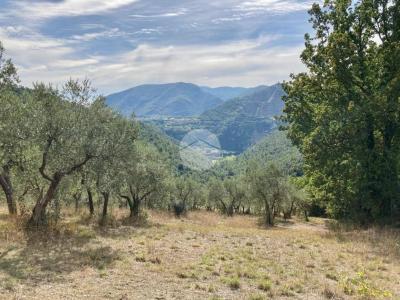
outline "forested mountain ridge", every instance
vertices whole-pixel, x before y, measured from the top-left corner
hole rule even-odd
[[[115,109],[124,115],[130,115],[133,113],[139,117],[152,117],[167,116],[176,117],[197,116],[207,110],[215,107],[224,102],[221,99],[204,91],[199,87],[193,84],[187,83],[173,83],[169,84],[152,84],[142,85],[117,93],[108,96],[106,101],[109,106]]]
[[[284,93],[280,84],[276,84],[272,86],[258,89],[254,93],[230,100],[219,106],[204,113],[200,116],[200,120],[206,125],[208,129],[219,136],[221,144],[225,150],[237,152],[241,152],[257,142],[269,132],[277,126],[277,122],[276,117],[281,115],[284,105],[282,98]]]
[[[244,96],[249,95],[259,90],[264,88],[267,87],[263,85],[251,88],[235,87],[219,87],[213,88],[202,86],[202,90],[219,98],[225,101]]]
[[[254,118],[270,118],[281,114],[284,106],[282,99],[284,93],[280,84],[276,84],[271,86],[265,86],[254,89],[254,92],[230,100],[213,109],[208,110],[201,115],[201,118],[206,119],[216,119],[228,118],[230,119],[239,117]]]
[[[276,84],[271,86],[262,86],[247,90],[248,92],[252,89],[252,93],[226,101],[222,104],[205,112],[198,117],[186,117],[178,118],[174,117],[164,118],[152,118],[144,120],[157,126],[162,129],[165,133],[175,139],[180,140],[190,131],[194,129],[206,129],[218,136],[223,150],[230,151],[236,153],[241,153],[268,134],[271,130],[277,127],[278,123],[276,117],[282,115],[283,105],[282,97],[284,93],[280,84]]]

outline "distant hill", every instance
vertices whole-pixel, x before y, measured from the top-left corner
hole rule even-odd
[[[221,144],[224,150],[241,152],[257,142],[269,132],[276,127],[278,122],[275,117],[281,115],[284,105],[282,98],[284,92],[280,84],[276,84],[272,86],[257,88],[253,93],[227,101],[221,105],[213,109],[207,111],[200,116],[200,123],[208,129],[219,136]]]
[[[275,85],[256,88],[252,93],[229,100],[217,107],[209,110],[203,113],[199,118],[218,120],[223,119],[227,120],[239,117],[252,118],[271,118],[281,114],[284,106],[282,99],[284,92],[280,84],[275,84]]]
[[[274,129],[258,142],[250,147],[240,155],[236,156],[228,156],[219,161],[205,174],[208,176],[212,176],[222,178],[224,178],[244,173],[249,165],[249,161],[254,161],[269,164],[273,164],[277,166],[289,175],[299,176],[303,174],[302,163],[302,156],[298,150],[286,136],[286,132]]]
[[[149,120],[148,121],[162,129],[170,136],[180,141],[190,130],[197,129],[207,129],[218,136],[222,149],[228,151],[235,153],[241,153],[264,137],[275,128],[277,127],[279,122],[275,117],[282,114],[284,104],[282,100],[284,93],[280,84],[276,84],[271,86],[264,86],[253,89],[253,93],[226,101],[222,104],[205,112],[198,117],[164,118]]]
[[[125,115],[130,115],[134,112],[137,117],[161,117],[165,116],[172,117],[180,117],[197,116],[208,110],[213,108],[223,103],[223,100],[213,95],[206,92],[201,88],[193,84],[187,83],[173,83],[171,84],[160,84],[142,85],[114,94],[108,96],[106,102],[107,104]]]
[[[298,175],[302,174],[302,156],[298,150],[286,136],[286,132],[277,130],[273,130],[273,131],[238,157],[238,161],[243,165],[246,165],[246,161],[252,160],[261,161],[265,163],[271,163],[277,165],[291,175]]]
[[[258,90],[265,88],[267,86],[260,86],[252,88],[234,87],[219,87],[215,88],[205,87],[201,87],[203,91],[204,91],[217,97],[225,101],[227,100],[252,94]]]

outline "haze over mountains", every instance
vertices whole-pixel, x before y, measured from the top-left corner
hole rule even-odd
[[[217,88],[203,87],[188,83],[172,83],[168,84],[141,85],[112,95],[107,97],[107,104],[125,115],[129,115],[133,113],[143,121],[158,126],[168,135],[179,141],[190,131],[196,129],[206,129],[217,135],[224,150],[236,153],[240,153],[261,139],[278,126],[276,116],[281,115],[284,105],[282,99],[284,93],[280,84],[269,86],[260,86],[253,88],[231,87],[221,87]]]

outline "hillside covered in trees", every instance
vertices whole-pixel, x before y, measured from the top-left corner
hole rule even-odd
[[[181,140],[189,132],[193,130],[203,129],[208,130],[218,137],[223,150],[237,154],[241,153],[251,146],[255,144],[268,134],[275,128],[279,127],[279,117],[282,113],[283,105],[282,97],[284,93],[280,84],[270,86],[263,86],[247,89],[239,89],[241,96],[226,100],[221,104],[202,113],[194,117],[154,117],[140,118],[143,122],[155,125],[161,129],[168,135],[174,139]],[[217,89],[218,93],[228,88]],[[232,90],[228,89],[229,93],[228,95],[232,95]]]

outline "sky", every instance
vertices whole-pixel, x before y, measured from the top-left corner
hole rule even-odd
[[[59,85],[71,78],[89,78],[100,93],[108,94],[142,84],[153,83],[188,82],[214,87],[221,86],[238,86],[249,87],[280,82],[289,78],[289,74],[304,71],[299,56],[304,46],[304,34],[311,31],[307,13],[313,1],[301,0],[116,0],[0,0],[0,40],[5,48],[7,57],[11,57],[18,70],[22,85],[31,86],[33,82],[47,82]]]

